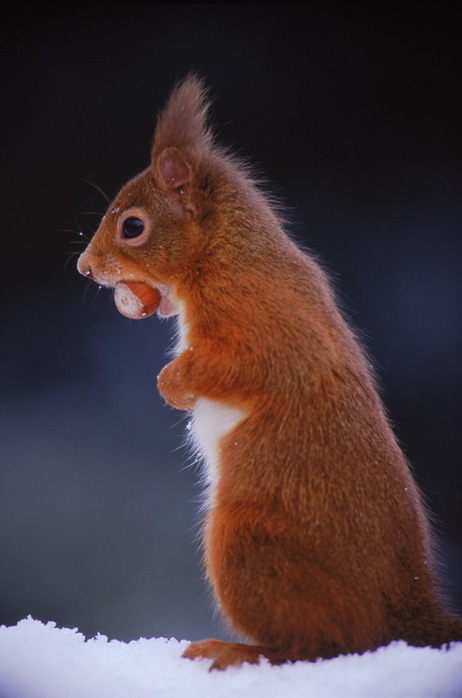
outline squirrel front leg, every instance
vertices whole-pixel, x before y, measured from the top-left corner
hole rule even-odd
[[[240,402],[250,393],[255,392],[255,373],[253,363],[237,344],[232,342],[232,336],[228,336],[225,341],[220,341],[216,336],[211,339],[203,339],[200,348],[188,348],[163,368],[158,377],[158,390],[168,404],[178,409],[188,410],[193,408],[198,398],[204,397],[212,400],[236,403],[236,399]],[[252,386],[246,390],[244,395],[244,386]]]
[[[158,377],[157,387],[160,393],[164,398],[168,404],[175,408],[183,410],[188,410],[192,408],[197,400],[197,396],[192,386],[193,374],[193,358],[191,350],[186,350],[180,354],[163,368]]]

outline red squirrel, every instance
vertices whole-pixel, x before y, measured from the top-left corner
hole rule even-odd
[[[462,621],[450,614],[438,592],[430,529],[421,496],[387,418],[368,361],[356,337],[339,310],[327,276],[318,263],[287,235],[276,209],[242,162],[215,141],[207,121],[209,102],[203,81],[191,74],[175,87],[157,122],[149,167],[122,187],[78,263],[79,273],[115,290],[116,305],[127,317],[176,316],[179,332],[175,358],[161,370],[157,389],[169,405],[190,412],[193,437],[204,458],[208,481],[202,537],[206,570],[219,609],[245,644],[210,639],[191,643],[183,655],[188,658],[212,658],[211,668],[220,669],[265,657],[273,664],[365,652],[401,639],[412,645],[439,647],[462,639]]]

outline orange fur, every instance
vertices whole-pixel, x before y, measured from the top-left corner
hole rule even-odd
[[[176,357],[161,372],[157,387],[170,405],[191,411],[197,440],[206,448],[212,481],[203,535],[207,573],[220,608],[232,626],[250,645],[208,640],[190,645],[185,657],[211,657],[217,669],[266,656],[273,663],[371,650],[399,638],[415,645],[440,646],[452,640],[462,640],[462,622],[448,615],[437,592],[427,517],[419,493],[385,415],[367,361],[350,327],[341,316],[326,276],[314,259],[299,249],[284,232],[281,221],[244,166],[216,144],[205,122],[208,106],[202,82],[191,75],[175,89],[157,124],[150,167],[122,188],[78,265],[81,273],[111,287],[120,281],[139,281],[159,290],[161,315],[179,315],[180,341]],[[143,233],[132,238],[124,236],[124,225],[129,216],[141,221]]]

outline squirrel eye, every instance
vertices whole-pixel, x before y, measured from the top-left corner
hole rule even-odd
[[[139,236],[143,233],[145,227],[142,219],[133,216],[128,218],[123,222],[122,229],[122,237],[130,239],[135,238]]]

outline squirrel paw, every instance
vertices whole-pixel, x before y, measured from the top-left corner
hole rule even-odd
[[[182,656],[189,659],[206,658],[214,660],[209,670],[223,670],[230,666],[238,666],[245,662],[255,664],[259,662],[261,656],[265,656],[265,648],[261,647],[236,643],[229,643],[213,639],[192,642],[185,651]]]
[[[186,371],[182,361],[178,360],[182,357],[179,357],[165,366],[160,373],[157,380],[157,386],[160,393],[164,398],[168,404],[175,408],[183,410],[188,410],[192,408],[196,401],[196,396],[187,391]]]

